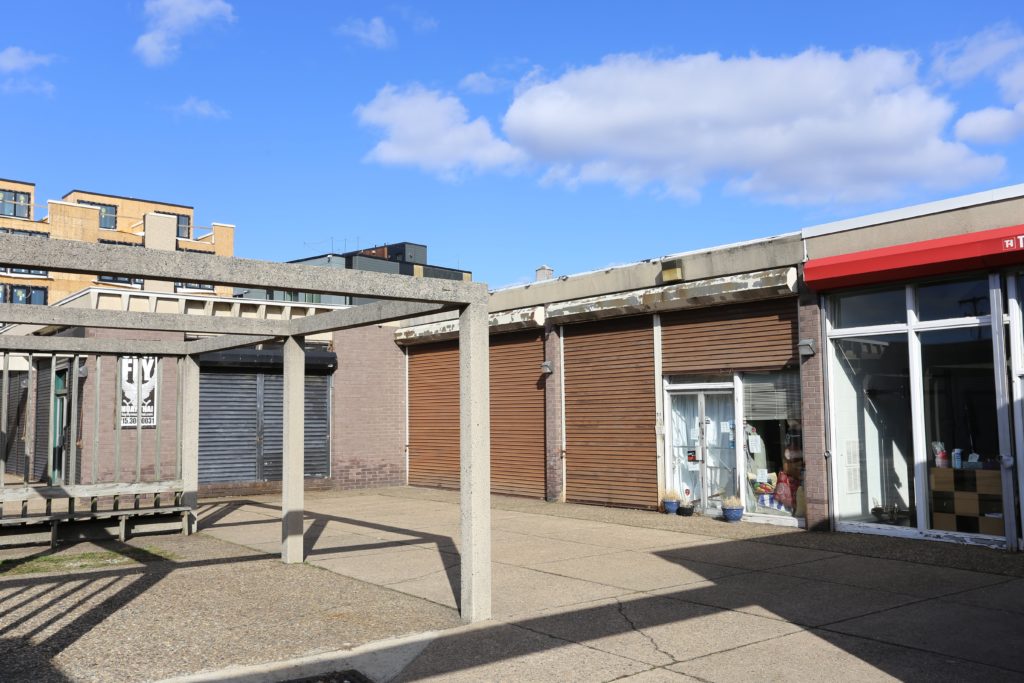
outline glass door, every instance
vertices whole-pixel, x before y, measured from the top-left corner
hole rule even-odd
[[[674,473],[673,487],[690,500],[699,509],[719,508],[723,498],[736,495],[736,464],[735,423],[733,395],[731,391],[699,391],[670,392],[670,450]]]

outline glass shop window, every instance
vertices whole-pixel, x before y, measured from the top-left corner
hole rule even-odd
[[[917,286],[917,295],[919,318],[923,321],[968,317],[978,317],[990,314],[989,284],[986,276],[925,284]]]
[[[804,517],[806,513],[806,496],[803,484],[804,474],[799,372],[793,371],[773,373],[748,373],[743,376],[744,424],[744,440],[746,460],[746,508],[747,512],[789,517]]]
[[[832,461],[835,484],[833,496],[836,518],[840,521],[878,523],[899,526],[916,526],[916,502],[914,496],[914,458],[912,438],[909,350],[906,333],[835,340],[832,373],[835,452]]]
[[[831,320],[833,328],[849,328],[888,324],[903,324],[907,320],[905,287],[900,287],[843,293],[831,297]]]

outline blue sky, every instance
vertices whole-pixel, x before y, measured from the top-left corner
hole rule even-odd
[[[35,181],[38,199],[55,198],[74,188],[192,204],[199,224],[235,222],[237,256],[278,260],[402,240],[428,243],[433,264],[465,268],[494,287],[528,281],[543,262],[564,274],[774,234],[832,220],[1024,181],[1024,15],[1018,2],[950,3],[700,3],[681,2],[497,3],[244,2],[240,0],[130,0],[45,2],[18,3],[17,20],[0,23],[0,119],[4,141],[0,177]]]

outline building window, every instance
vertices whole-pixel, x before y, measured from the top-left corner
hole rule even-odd
[[[175,285],[176,291],[187,290],[195,290],[208,291],[212,292],[214,289],[214,285],[207,283],[185,282],[176,282]]]
[[[301,301],[304,303],[316,304],[320,304],[322,300],[322,297],[320,293],[301,293]]]
[[[191,220],[189,216],[185,214],[178,214],[169,212],[157,211],[156,213],[175,216],[177,221],[177,230],[176,234],[178,239],[191,239]]]
[[[30,218],[31,194],[24,192],[18,192],[11,190],[0,190],[0,215],[7,217]]]
[[[17,285],[4,285],[0,287],[0,302],[5,303],[46,305],[48,292],[47,288],[43,287],[33,287]]]
[[[83,200],[78,200],[78,204],[92,206],[99,208],[100,214],[100,228],[107,230],[116,230],[117,224],[117,206],[89,201]]]

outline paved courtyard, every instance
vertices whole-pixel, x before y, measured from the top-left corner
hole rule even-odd
[[[865,536],[818,534],[754,524],[727,525],[714,520],[495,497],[493,515],[494,620],[470,627],[457,624],[459,540],[457,495],[451,492],[401,488],[349,493],[307,493],[307,566],[284,566],[275,561],[280,530],[275,496],[208,501],[202,505],[198,537],[139,537],[119,553],[130,565],[20,574],[41,549],[0,550],[0,578],[0,680],[151,680],[182,675],[187,680],[292,680],[353,667],[380,681],[522,681],[979,680],[1021,680],[1024,670],[1024,557],[985,549]],[[56,554],[84,552],[78,545]]]

